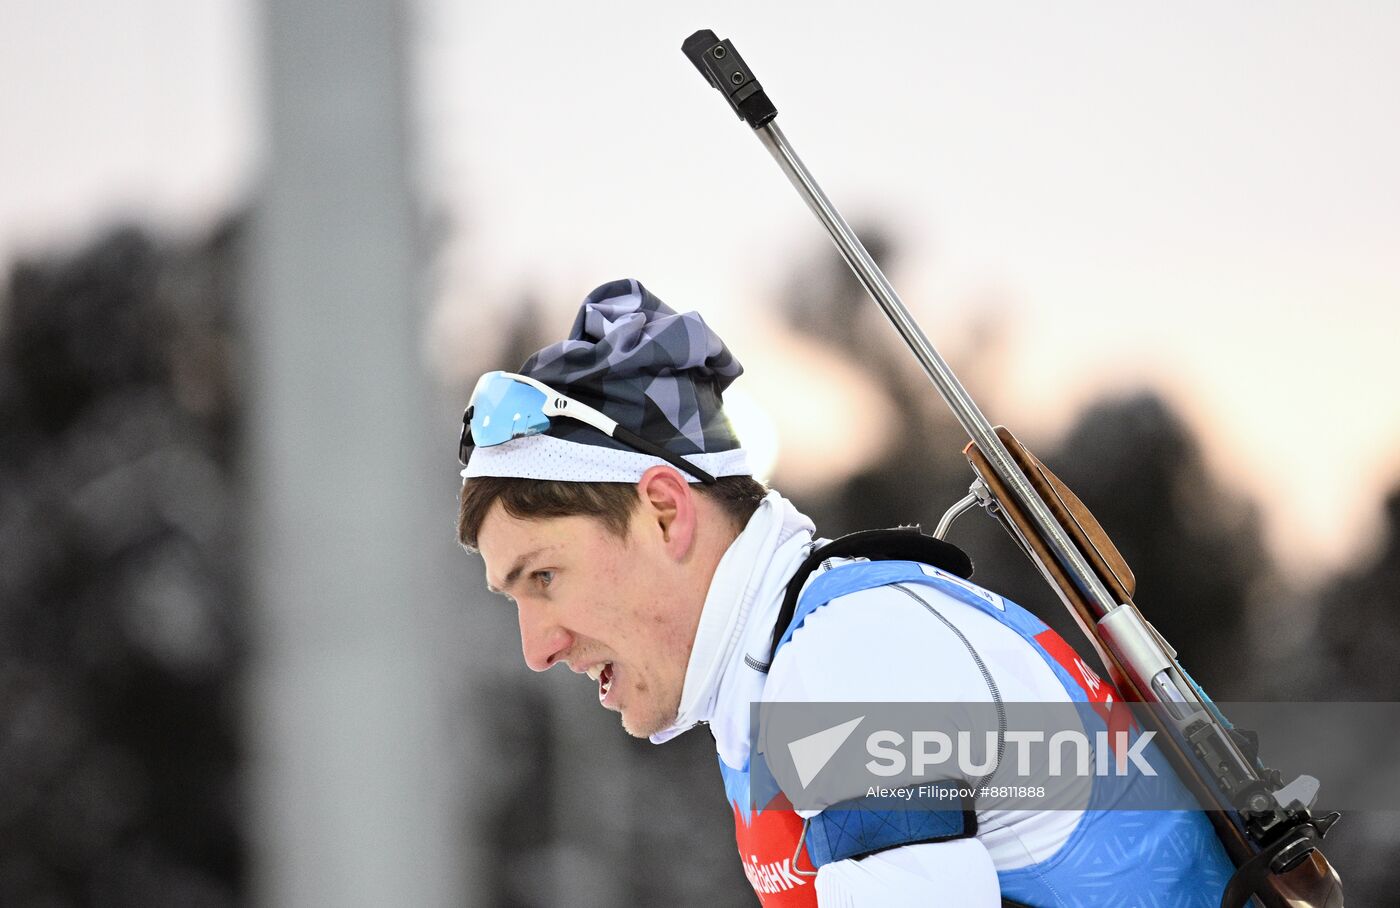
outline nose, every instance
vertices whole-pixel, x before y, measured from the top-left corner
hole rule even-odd
[[[523,604],[519,608],[519,621],[523,656],[530,669],[539,672],[547,670],[559,661],[572,643],[572,636],[540,610]]]

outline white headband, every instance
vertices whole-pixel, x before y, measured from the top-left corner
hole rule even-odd
[[[665,460],[648,454],[568,441],[546,435],[533,435],[512,440],[503,444],[473,449],[467,467],[460,472],[464,480],[480,476],[493,476],[577,482],[616,482],[637,483],[647,469],[657,465],[669,465]],[[714,476],[751,475],[745,450],[741,447],[726,451],[684,455],[684,459]],[[697,478],[681,471],[691,483],[700,482]]]

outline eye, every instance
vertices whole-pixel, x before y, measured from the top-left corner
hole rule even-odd
[[[555,572],[552,570],[539,570],[532,573],[532,578],[538,587],[543,588],[547,588],[553,581]]]

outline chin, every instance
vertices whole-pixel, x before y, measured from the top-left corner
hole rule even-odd
[[[656,733],[668,728],[675,723],[678,713],[678,707],[666,714],[656,711],[634,710],[624,710],[621,714],[621,720],[624,730],[630,735],[637,738],[645,739]]]

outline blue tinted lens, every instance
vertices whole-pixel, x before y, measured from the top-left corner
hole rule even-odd
[[[498,445],[517,437],[542,433],[549,427],[549,418],[541,411],[547,399],[540,390],[500,374],[491,378],[477,392],[472,403],[474,409],[471,422],[472,441],[477,446],[486,447]]]

